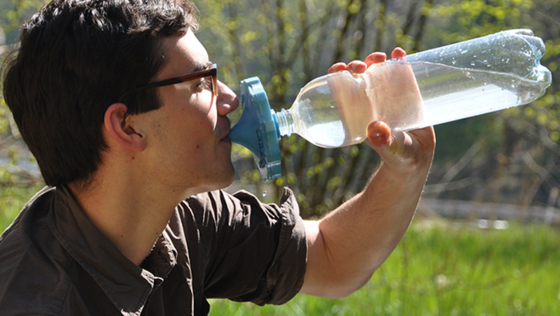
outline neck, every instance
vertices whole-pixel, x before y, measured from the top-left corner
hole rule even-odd
[[[182,198],[167,195],[163,192],[146,184],[150,183],[149,179],[138,179],[133,175],[113,174],[113,176],[100,177],[98,171],[97,176],[87,189],[80,189],[75,185],[68,185],[87,216],[92,222],[122,253],[126,257],[138,266],[150,252],[157,239],[164,230],[175,207]]]

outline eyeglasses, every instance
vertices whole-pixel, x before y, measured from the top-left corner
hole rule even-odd
[[[209,82],[214,96],[218,96],[217,68],[216,64],[208,62],[208,69],[186,75],[172,78],[147,84],[136,87],[134,90],[135,91],[143,90],[153,88],[176,84],[200,78],[205,78],[211,77],[212,80]]]

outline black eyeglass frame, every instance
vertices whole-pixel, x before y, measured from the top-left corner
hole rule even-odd
[[[176,84],[200,78],[212,77],[212,92],[217,98],[218,94],[217,69],[217,64],[210,62],[207,64],[211,67],[208,69],[186,75],[181,76],[167,79],[143,85],[137,86],[133,91],[138,91],[148,89]]]

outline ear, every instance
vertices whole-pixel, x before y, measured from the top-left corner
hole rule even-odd
[[[126,105],[122,103],[114,103],[106,110],[104,118],[104,126],[109,135],[118,143],[129,150],[138,151],[143,151],[146,147],[146,140],[144,135],[138,130],[134,128],[132,118],[126,115],[127,111]]]

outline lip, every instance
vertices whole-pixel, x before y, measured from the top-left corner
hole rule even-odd
[[[226,118],[226,120],[224,120],[223,127],[221,130],[224,131],[219,139],[220,139],[220,142],[226,142],[231,143],[231,140],[228,138],[231,126],[230,120]]]
[[[222,138],[220,141],[220,142],[225,143],[231,144],[232,143],[231,141],[227,136],[226,134],[226,137]]]
[[[219,140],[220,143],[226,143],[231,145],[232,142],[231,141],[228,136],[229,136],[229,127],[227,130]]]
[[[228,126],[222,130],[224,130],[224,131],[219,138],[220,141],[226,141],[231,142],[229,138],[228,139],[230,128],[229,130],[229,126]]]

